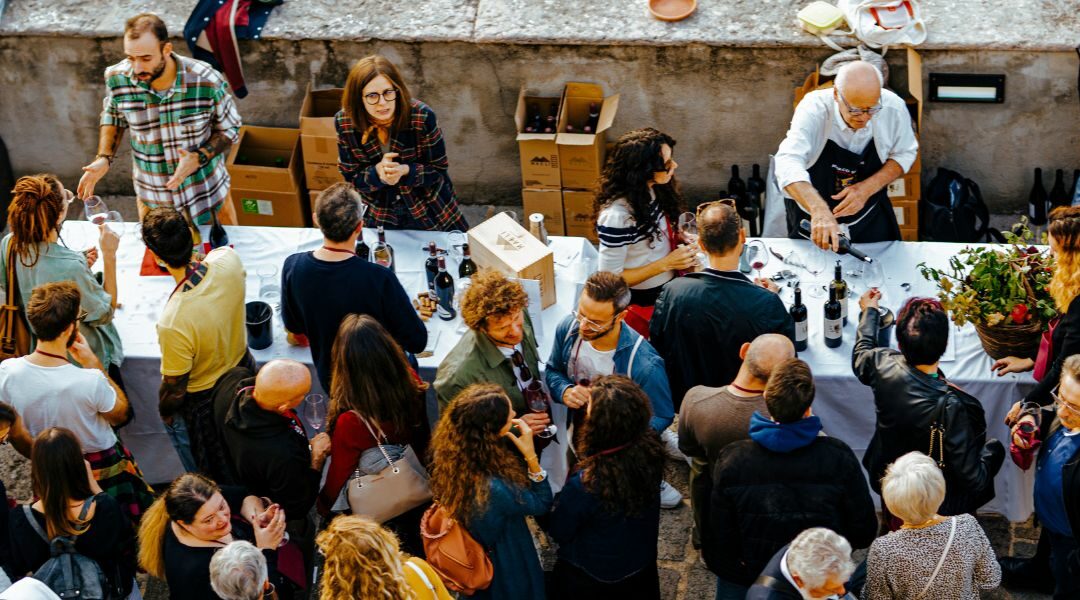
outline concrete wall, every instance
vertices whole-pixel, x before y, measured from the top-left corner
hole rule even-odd
[[[540,93],[558,95],[565,80],[594,81],[623,96],[612,135],[648,124],[667,131],[678,140],[679,177],[691,202],[709,198],[725,186],[731,164],[767,163],[790,120],[792,89],[830,51],[804,48],[726,48],[696,44],[681,46],[586,46],[479,44],[460,42],[376,42],[263,40],[242,43],[249,96],[238,103],[246,123],[294,127],[306,84],[341,85],[353,60],[373,52],[385,53],[400,65],[414,94],[435,108],[446,137],[453,180],[464,202],[487,204],[519,203],[520,178],[512,118],[520,85]],[[1004,73],[1008,76],[1005,105],[927,104],[923,113],[924,174],[929,176],[938,165],[956,169],[980,183],[988,203],[997,212],[1023,208],[1034,167],[1069,169],[1080,168],[1080,105],[1077,101],[1075,54],[1062,52],[924,51],[924,71]],[[77,180],[81,168],[95,153],[104,68],[122,57],[119,38],[4,36],[0,40],[0,129],[18,173],[54,171],[70,184]],[[127,149],[100,188],[103,192],[131,193]],[[894,64],[894,81],[904,82],[904,53],[896,51],[887,56]]]

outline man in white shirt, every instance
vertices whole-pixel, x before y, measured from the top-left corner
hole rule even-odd
[[[899,228],[885,187],[909,170],[916,159],[918,146],[910,116],[903,100],[893,92],[884,89],[881,73],[868,62],[858,61],[842,66],[831,90],[811,91],[797,106],[789,129],[775,157],[777,182],[785,194],[789,238],[799,237],[799,221],[810,218],[812,241],[822,248],[838,248],[840,231],[847,229],[851,242],[867,242],[900,240]]]

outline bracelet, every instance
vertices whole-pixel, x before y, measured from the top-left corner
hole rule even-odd
[[[537,460],[537,456],[534,452],[534,454],[527,456],[524,457],[527,463],[534,460]]]
[[[537,473],[535,474],[530,471],[528,474],[529,479],[534,483],[538,483],[542,482],[546,479],[547,475],[546,470],[542,469]]]
[[[110,166],[112,165],[115,157],[115,155],[106,154],[102,154],[100,153],[95,156],[95,160],[97,158],[105,158]]]

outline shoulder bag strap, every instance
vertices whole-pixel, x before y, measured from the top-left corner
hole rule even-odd
[[[430,580],[424,572],[423,569],[416,564],[410,561],[406,561],[404,564],[416,573],[430,592],[432,591],[433,597],[437,598],[437,594],[433,585]]]
[[[952,517],[949,537],[941,556],[926,585],[917,597],[919,599],[924,598],[934,582],[946,559],[954,539],[957,525],[957,517]]]
[[[374,430],[368,420],[357,412],[355,413],[371,434],[375,441],[377,446],[390,466],[394,468],[396,474],[397,469],[394,462],[386,451],[383,444],[380,441],[380,435],[383,442],[388,442],[388,440],[377,423],[374,428],[378,430],[378,433]],[[359,472],[359,465],[358,463],[356,471]]]
[[[633,347],[629,360],[627,367],[626,377],[632,379],[632,374],[634,362],[638,351],[640,347],[644,340],[644,336],[639,335]]]
[[[29,504],[24,504],[22,507],[27,520],[32,528],[46,544],[49,544],[49,539],[46,532],[37,521]]]

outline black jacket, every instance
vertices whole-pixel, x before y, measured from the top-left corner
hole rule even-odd
[[[845,537],[854,548],[867,548],[876,535],[878,524],[875,508],[856,456],[845,443],[835,438],[819,436],[805,446],[786,452],[771,451],[752,439],[731,443],[719,455],[713,474],[714,484],[710,506],[709,523],[702,541],[702,552],[708,568],[725,580],[747,586],[752,584],[777,551],[808,527],[826,527]]]
[[[986,439],[986,421],[983,408],[979,401],[947,381],[943,373],[934,378],[909,365],[904,357],[893,349],[876,347],[879,318],[878,310],[864,311],[860,322],[852,359],[854,373],[861,382],[873,388],[876,410],[876,428],[863,459],[873,490],[880,494],[880,482],[888,465],[907,452],[919,451],[937,460],[943,455],[945,465],[943,471],[946,482],[946,497],[939,512],[944,515],[972,513],[994,497],[994,477],[1003,464],[1005,450],[999,441]],[[943,451],[937,447],[930,453],[932,423],[936,420],[939,410],[943,410],[945,430]]]
[[[248,388],[230,396],[223,394],[215,398],[215,415],[219,417],[220,429],[239,483],[252,495],[264,496],[281,505],[288,520],[304,518],[313,506],[317,496],[321,473],[311,468],[311,453],[303,429],[286,416],[264,410],[257,405]],[[254,385],[254,377],[240,382],[241,388]]]
[[[650,324],[650,342],[664,360],[676,413],[687,390],[698,385],[720,387],[734,380],[742,361],[738,355],[741,345],[752,341],[763,333],[780,333],[794,340],[794,323],[777,294],[755,285],[741,273],[708,269],[673,280],[666,284],[656,304]]]
[[[1058,385],[1061,375],[1061,370],[1064,360],[1071,355],[1080,353],[1080,296],[1072,300],[1067,311],[1061,318],[1054,330],[1051,340],[1053,361],[1047,370],[1044,377],[1027,395],[1024,400],[1028,402],[1034,402],[1042,406],[1046,406],[1052,403],[1049,393]]]
[[[776,552],[747,593],[746,600],[802,600],[802,594],[785,578],[781,569],[781,563],[790,545],[786,545]]]

